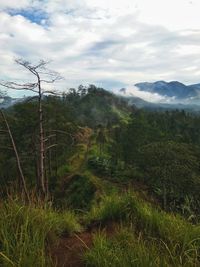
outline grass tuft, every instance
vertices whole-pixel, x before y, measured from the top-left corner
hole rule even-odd
[[[97,260],[99,254],[99,260],[102,258],[100,265],[98,262],[90,266],[163,266],[200,266],[199,260],[200,242],[200,226],[191,224],[179,216],[167,213],[154,207],[146,203],[133,192],[126,192],[121,194],[117,193],[113,193],[112,195],[104,195],[99,203],[94,204],[90,211],[87,215],[86,220],[89,225],[95,222],[106,225],[110,221],[119,221],[130,227],[134,228],[134,232],[141,236],[140,242],[130,246],[128,246],[124,251],[119,238],[112,242],[108,240],[103,236],[95,237],[94,242],[94,247],[91,251],[87,253],[87,261],[90,262]],[[159,250],[163,252],[164,263],[159,256]],[[105,260],[109,258],[113,259],[113,263],[109,265],[109,261]],[[131,239],[134,240],[133,232]],[[120,257],[118,264],[117,262],[117,258]],[[122,235],[119,235],[123,241]],[[129,240],[127,235],[125,239]],[[117,249],[113,251],[112,247]]]
[[[198,257],[199,257],[197,248],[194,248],[189,251],[185,250],[183,253],[178,255],[176,251],[176,245],[170,249],[167,244],[158,239],[146,239],[140,233],[138,236],[133,228],[124,228],[124,227],[111,238],[106,237],[105,233],[99,233],[94,236],[93,247],[85,253],[85,260],[86,266],[93,267],[110,267],[108,266],[117,267],[161,267],[198,267],[199,265]]]
[[[48,248],[47,244],[49,244],[51,240],[56,238],[59,234],[65,233],[69,234],[75,231],[80,231],[81,228],[74,214],[69,211],[62,213],[57,212],[49,207],[33,205],[25,205],[15,200],[9,200],[2,203],[0,209],[0,266],[8,267],[12,266],[19,267],[34,267],[36,266],[41,267],[52,266],[51,260],[48,254]]]

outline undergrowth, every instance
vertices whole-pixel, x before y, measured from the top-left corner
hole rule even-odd
[[[17,200],[8,200],[1,203],[0,210],[0,266],[7,267],[15,266],[16,267],[48,267],[52,266],[51,258],[48,254],[48,247],[61,233],[70,234],[75,231],[80,231],[81,228],[75,216],[75,214],[69,211],[60,213],[55,211],[50,207],[39,204],[32,204],[26,205]]]
[[[96,235],[94,239],[94,247],[86,253],[86,261],[89,266],[96,266],[103,267],[112,266],[121,267],[136,266],[140,267],[151,266],[189,266],[200,266],[199,258],[200,240],[200,226],[191,224],[179,216],[167,213],[146,203],[133,192],[127,192],[122,194],[116,193],[109,195],[104,195],[99,203],[95,203],[85,218],[87,224],[91,224],[95,222],[105,226],[113,221],[123,223],[129,230],[120,229],[111,240],[106,238],[104,234]],[[125,234],[126,238],[122,238]]]
[[[85,261],[87,266],[94,267],[106,267],[110,266],[115,267],[171,267],[195,267],[199,266],[198,256],[198,252],[196,247],[183,251],[181,255],[177,255],[176,248],[176,243],[173,248],[169,248],[168,245],[161,240],[157,239],[146,239],[142,234],[136,235],[133,228],[127,228],[123,227],[110,239],[106,237],[105,233],[99,233],[94,236],[94,245],[91,249],[86,252],[85,257]]]

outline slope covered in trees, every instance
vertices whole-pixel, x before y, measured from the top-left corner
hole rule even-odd
[[[199,252],[200,172],[200,117],[196,114],[189,114],[184,111],[151,112],[137,109],[128,105],[124,99],[92,85],[87,88],[80,86],[77,90],[73,89],[61,96],[46,96],[42,98],[45,153],[45,177],[48,194],[45,200],[39,193],[39,147],[37,102],[33,99],[17,104],[3,112],[10,127],[16,146],[29,194],[29,202],[21,196],[22,186],[15,154],[7,131],[4,118],[0,118],[0,180],[1,184],[0,229],[0,265],[21,267],[34,266],[125,266],[199,266]],[[68,245],[72,246],[71,253]]]

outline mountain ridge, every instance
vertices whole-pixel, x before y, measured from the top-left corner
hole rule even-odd
[[[197,84],[185,85],[185,84],[178,81],[172,81],[168,82],[164,81],[160,80],[162,81],[150,82],[146,82],[136,83],[135,85],[139,90],[148,92],[152,93],[156,93],[162,96],[173,97],[177,98],[178,99],[195,98],[200,96],[200,85],[198,82]]]

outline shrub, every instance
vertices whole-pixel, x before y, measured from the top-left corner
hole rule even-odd
[[[96,190],[96,188],[92,182],[90,180],[87,175],[81,176],[83,175],[75,175],[68,186],[66,191],[66,196],[65,198],[66,204],[72,208],[77,209],[89,209]]]
[[[67,165],[63,165],[59,167],[57,173],[59,178],[60,176],[61,178],[65,176],[66,174],[70,172],[70,167]]]

